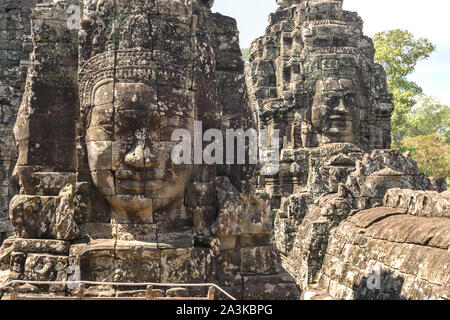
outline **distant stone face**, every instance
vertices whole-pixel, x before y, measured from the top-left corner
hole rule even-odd
[[[356,14],[342,10],[342,1],[278,1],[280,7],[277,12],[271,15],[266,35],[254,41],[250,50],[250,63],[247,73],[247,83],[249,87],[254,108],[258,111],[262,125],[279,129],[285,137],[283,144],[284,148],[317,147],[332,143],[352,143],[366,151],[378,148],[390,148],[390,117],[393,107],[387,88],[384,72],[381,66],[374,63],[374,49],[371,40],[362,34],[362,21]]]
[[[313,128],[324,135],[332,142],[344,142],[355,143],[355,133],[360,124],[360,120],[358,114],[361,107],[361,97],[357,96],[357,91],[356,86],[351,79],[335,79],[329,78],[323,81],[319,80],[316,84],[311,113],[311,122]]]

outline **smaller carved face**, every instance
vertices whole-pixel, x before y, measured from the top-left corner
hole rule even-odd
[[[361,108],[358,97],[356,88],[352,80],[344,79],[329,79],[316,82],[316,91],[313,102],[312,111],[312,125],[317,132],[328,138],[329,142],[342,142],[355,143],[355,135],[359,126],[360,120],[360,112]]]

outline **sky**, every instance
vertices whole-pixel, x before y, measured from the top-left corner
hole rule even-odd
[[[450,105],[450,19],[448,15],[450,11],[450,0],[344,0],[344,10],[357,11],[364,21],[364,33],[369,36],[373,36],[376,32],[399,28],[408,30],[418,37],[426,37],[438,47],[429,59],[418,64],[415,72],[408,78],[419,84],[424,90],[425,94],[438,98],[441,102]],[[248,48],[253,40],[263,35],[268,22],[268,14],[277,10],[276,0],[216,0],[212,10],[216,12],[233,17],[237,20],[240,33],[241,48]]]

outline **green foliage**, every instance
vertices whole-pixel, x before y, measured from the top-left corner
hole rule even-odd
[[[248,49],[241,49],[243,59],[245,64],[247,65],[249,62],[250,50]]]
[[[373,38],[376,50],[375,60],[385,68],[389,89],[392,94],[395,107],[392,118],[392,129],[393,147],[411,151],[421,170],[429,176],[440,177],[447,177],[450,183],[450,108],[431,97],[425,96],[421,87],[407,78],[415,69],[417,63],[429,57],[436,48],[430,41],[424,38],[416,38],[409,31],[398,29],[379,33]]]
[[[446,143],[450,143],[450,107],[442,104],[435,98],[421,95],[418,99],[418,104],[413,109],[409,121],[409,126],[406,130],[406,137],[425,136],[437,133],[443,138]]]
[[[404,147],[411,151],[413,156],[418,163],[420,169],[429,176],[432,176],[437,178],[442,177],[450,178],[450,147],[448,143],[446,143],[445,138],[436,133],[430,135],[411,137],[404,139],[403,142]]]
[[[401,143],[404,138],[407,137],[407,133],[409,129],[411,120],[411,114],[412,108],[416,103],[416,94],[409,91],[403,91],[397,88],[390,90],[393,95],[393,102],[395,107],[392,116],[392,148],[401,148]]]
[[[428,58],[435,49],[435,46],[428,40],[424,38],[416,38],[409,31],[398,29],[389,31],[381,32],[375,35],[374,39],[374,43],[376,50],[375,61],[381,64],[385,69],[389,88],[394,98],[394,103],[395,107],[392,119],[393,130],[392,128],[393,147],[399,148],[403,139],[407,136],[407,132],[410,125],[412,108],[417,102],[418,94],[422,93],[422,87],[406,78],[413,72],[418,62]]]
[[[376,62],[380,63],[385,67],[389,87],[392,89],[397,88],[403,91],[409,91],[415,93],[419,93],[423,90],[416,84],[408,80],[407,76],[413,72],[418,62],[429,57],[436,47],[427,39],[423,38],[416,38],[407,30],[396,29],[388,31],[382,32],[375,35],[373,40],[376,48],[376,53],[375,58]]]

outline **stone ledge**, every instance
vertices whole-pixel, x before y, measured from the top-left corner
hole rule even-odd
[[[30,239],[15,239],[14,244],[14,252],[33,253],[43,253],[59,255],[68,255],[69,251],[70,242],[66,241],[54,240]]]
[[[384,205],[387,207],[403,209],[407,210],[407,213],[411,215],[425,217],[435,217],[450,218],[450,192],[448,191],[441,193],[433,191],[422,191],[403,189],[389,189],[384,198]]]

